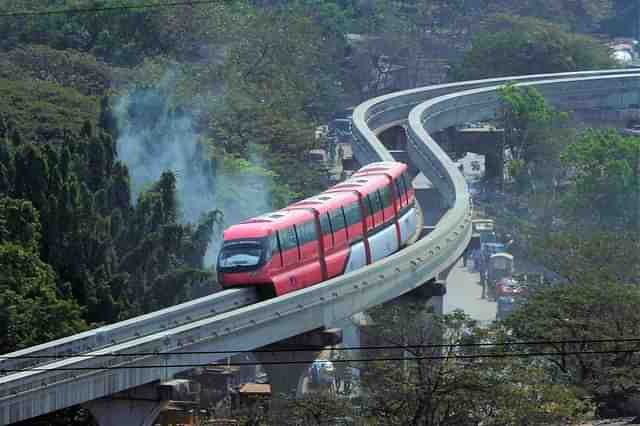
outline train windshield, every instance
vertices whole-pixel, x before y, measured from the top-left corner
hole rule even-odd
[[[270,256],[270,245],[267,238],[263,239],[247,240],[231,240],[225,242],[220,252],[218,259],[218,270],[222,272],[239,272],[255,270],[264,264]]]

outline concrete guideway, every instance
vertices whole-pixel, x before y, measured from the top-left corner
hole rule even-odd
[[[192,322],[218,313],[222,313],[254,303],[258,300],[257,293],[253,288],[227,290],[157,311],[67,337],[0,356],[0,373],[12,374],[25,369],[40,367],[57,360],[62,356],[86,353],[148,335],[180,325]]]
[[[441,85],[392,94],[366,102],[354,111],[354,154],[361,164],[393,159],[375,135],[375,130],[387,123],[409,119],[409,157],[441,193],[449,209],[432,232],[411,247],[367,267],[295,293],[168,329],[164,331],[105,348],[98,356],[67,359],[49,364],[41,371],[28,371],[0,378],[0,425],[8,424],[168,378],[197,364],[209,363],[231,354],[211,353],[223,349],[228,351],[251,350],[325,326],[416,289],[449,269],[458,259],[468,243],[471,235],[471,204],[466,183],[451,160],[429,136],[430,132],[463,122],[478,120],[494,113],[497,102],[493,86],[514,80],[555,80],[548,86],[551,97],[565,96],[570,105],[607,105],[613,107],[637,102],[637,70],[616,70],[555,75],[516,77]],[[456,95],[451,92],[476,88]],[[73,371],[59,370],[65,366]]]

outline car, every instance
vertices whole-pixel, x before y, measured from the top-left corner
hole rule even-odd
[[[512,277],[506,277],[497,281],[496,286],[496,299],[503,296],[512,297],[519,295],[523,293],[523,288],[521,284],[516,280]]]

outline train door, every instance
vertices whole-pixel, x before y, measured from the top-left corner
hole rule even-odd
[[[370,263],[370,252],[367,239],[363,231],[363,221],[365,220],[362,215],[363,211],[367,214],[366,202],[366,198],[362,197],[363,206],[360,205],[360,200],[354,201],[344,206],[344,210],[347,228],[346,228],[349,244],[349,252],[347,262],[344,268],[344,272],[348,272],[359,268]]]
[[[329,212],[320,214],[320,224],[323,241],[325,252],[331,252],[335,244],[334,237],[332,231],[331,221],[329,216]]]
[[[294,226],[290,226],[286,228],[278,231],[283,258],[283,266],[288,269],[298,264],[300,255],[297,242],[297,238]]]
[[[301,224],[294,225],[296,230],[300,247],[301,259],[303,263],[311,261],[318,258],[319,246],[314,220],[310,220]]]
[[[320,262],[320,249],[316,229],[316,225],[313,219],[294,226],[297,233],[298,241],[300,248],[300,265],[298,269],[299,273],[297,274],[299,289],[319,282],[323,280]]]
[[[362,212],[358,201],[354,201],[344,206],[343,209],[345,216],[347,226],[346,230],[347,236],[349,241],[352,242],[362,237]]]
[[[271,250],[271,259],[270,268],[272,272],[277,274],[283,267],[283,258],[280,246],[281,247],[277,231],[270,236]]]
[[[372,220],[372,225],[370,229],[375,228],[382,225],[383,221],[382,206],[381,201],[378,195],[377,191],[373,191],[365,197],[367,202]]]
[[[408,200],[407,196],[406,189],[403,184],[401,177],[400,176],[394,180],[395,185],[396,189],[398,211],[408,204]]]
[[[390,185],[386,185],[378,191],[381,198],[382,202],[384,217],[385,222],[390,222],[394,218],[396,213],[394,207],[393,202],[393,198]]]
[[[347,235],[346,219],[342,207],[338,207],[330,212],[330,216],[333,241],[335,241],[335,246],[331,251],[327,251],[326,259],[327,271],[329,277],[333,277],[342,273],[344,269],[345,262],[349,252],[349,247]]]
[[[365,222],[367,230],[371,230],[375,227],[374,212],[374,206],[369,196],[363,196],[362,199],[364,210],[364,214]]]
[[[343,210],[340,206],[330,212],[330,216],[333,234],[333,238],[337,247],[345,247],[348,240],[347,231],[347,227],[345,215]]]

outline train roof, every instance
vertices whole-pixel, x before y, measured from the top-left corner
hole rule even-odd
[[[333,209],[357,200],[356,195],[350,192],[338,192],[332,193],[328,192],[324,192],[317,195],[300,201],[289,206],[284,210],[298,209],[311,208],[317,211],[321,214]]]
[[[301,210],[288,210],[284,209],[278,211],[266,213],[266,214],[252,218],[228,228],[224,231],[224,239],[260,238],[268,236],[274,231],[282,229],[294,223],[301,223],[311,219],[315,216],[309,211]]]
[[[378,162],[370,163],[355,172],[352,176],[362,176],[374,174],[391,174],[394,178],[398,176],[408,168],[404,163],[385,161],[387,162]]]
[[[328,193],[334,193],[342,191],[357,191],[361,193],[367,193],[375,190],[387,184],[388,181],[387,177],[381,174],[358,175],[354,174],[350,178],[326,191]]]
[[[322,214],[336,207],[342,206],[357,199],[354,191],[367,192],[375,190],[385,185],[388,181],[383,173],[388,173],[395,177],[399,175],[407,168],[405,164],[394,162],[375,162],[361,168],[348,179],[315,196],[297,202],[283,209],[249,219],[239,224],[230,226],[224,233],[224,239],[260,238],[270,235],[273,231],[285,228],[293,224],[305,222],[313,218],[312,208]]]

